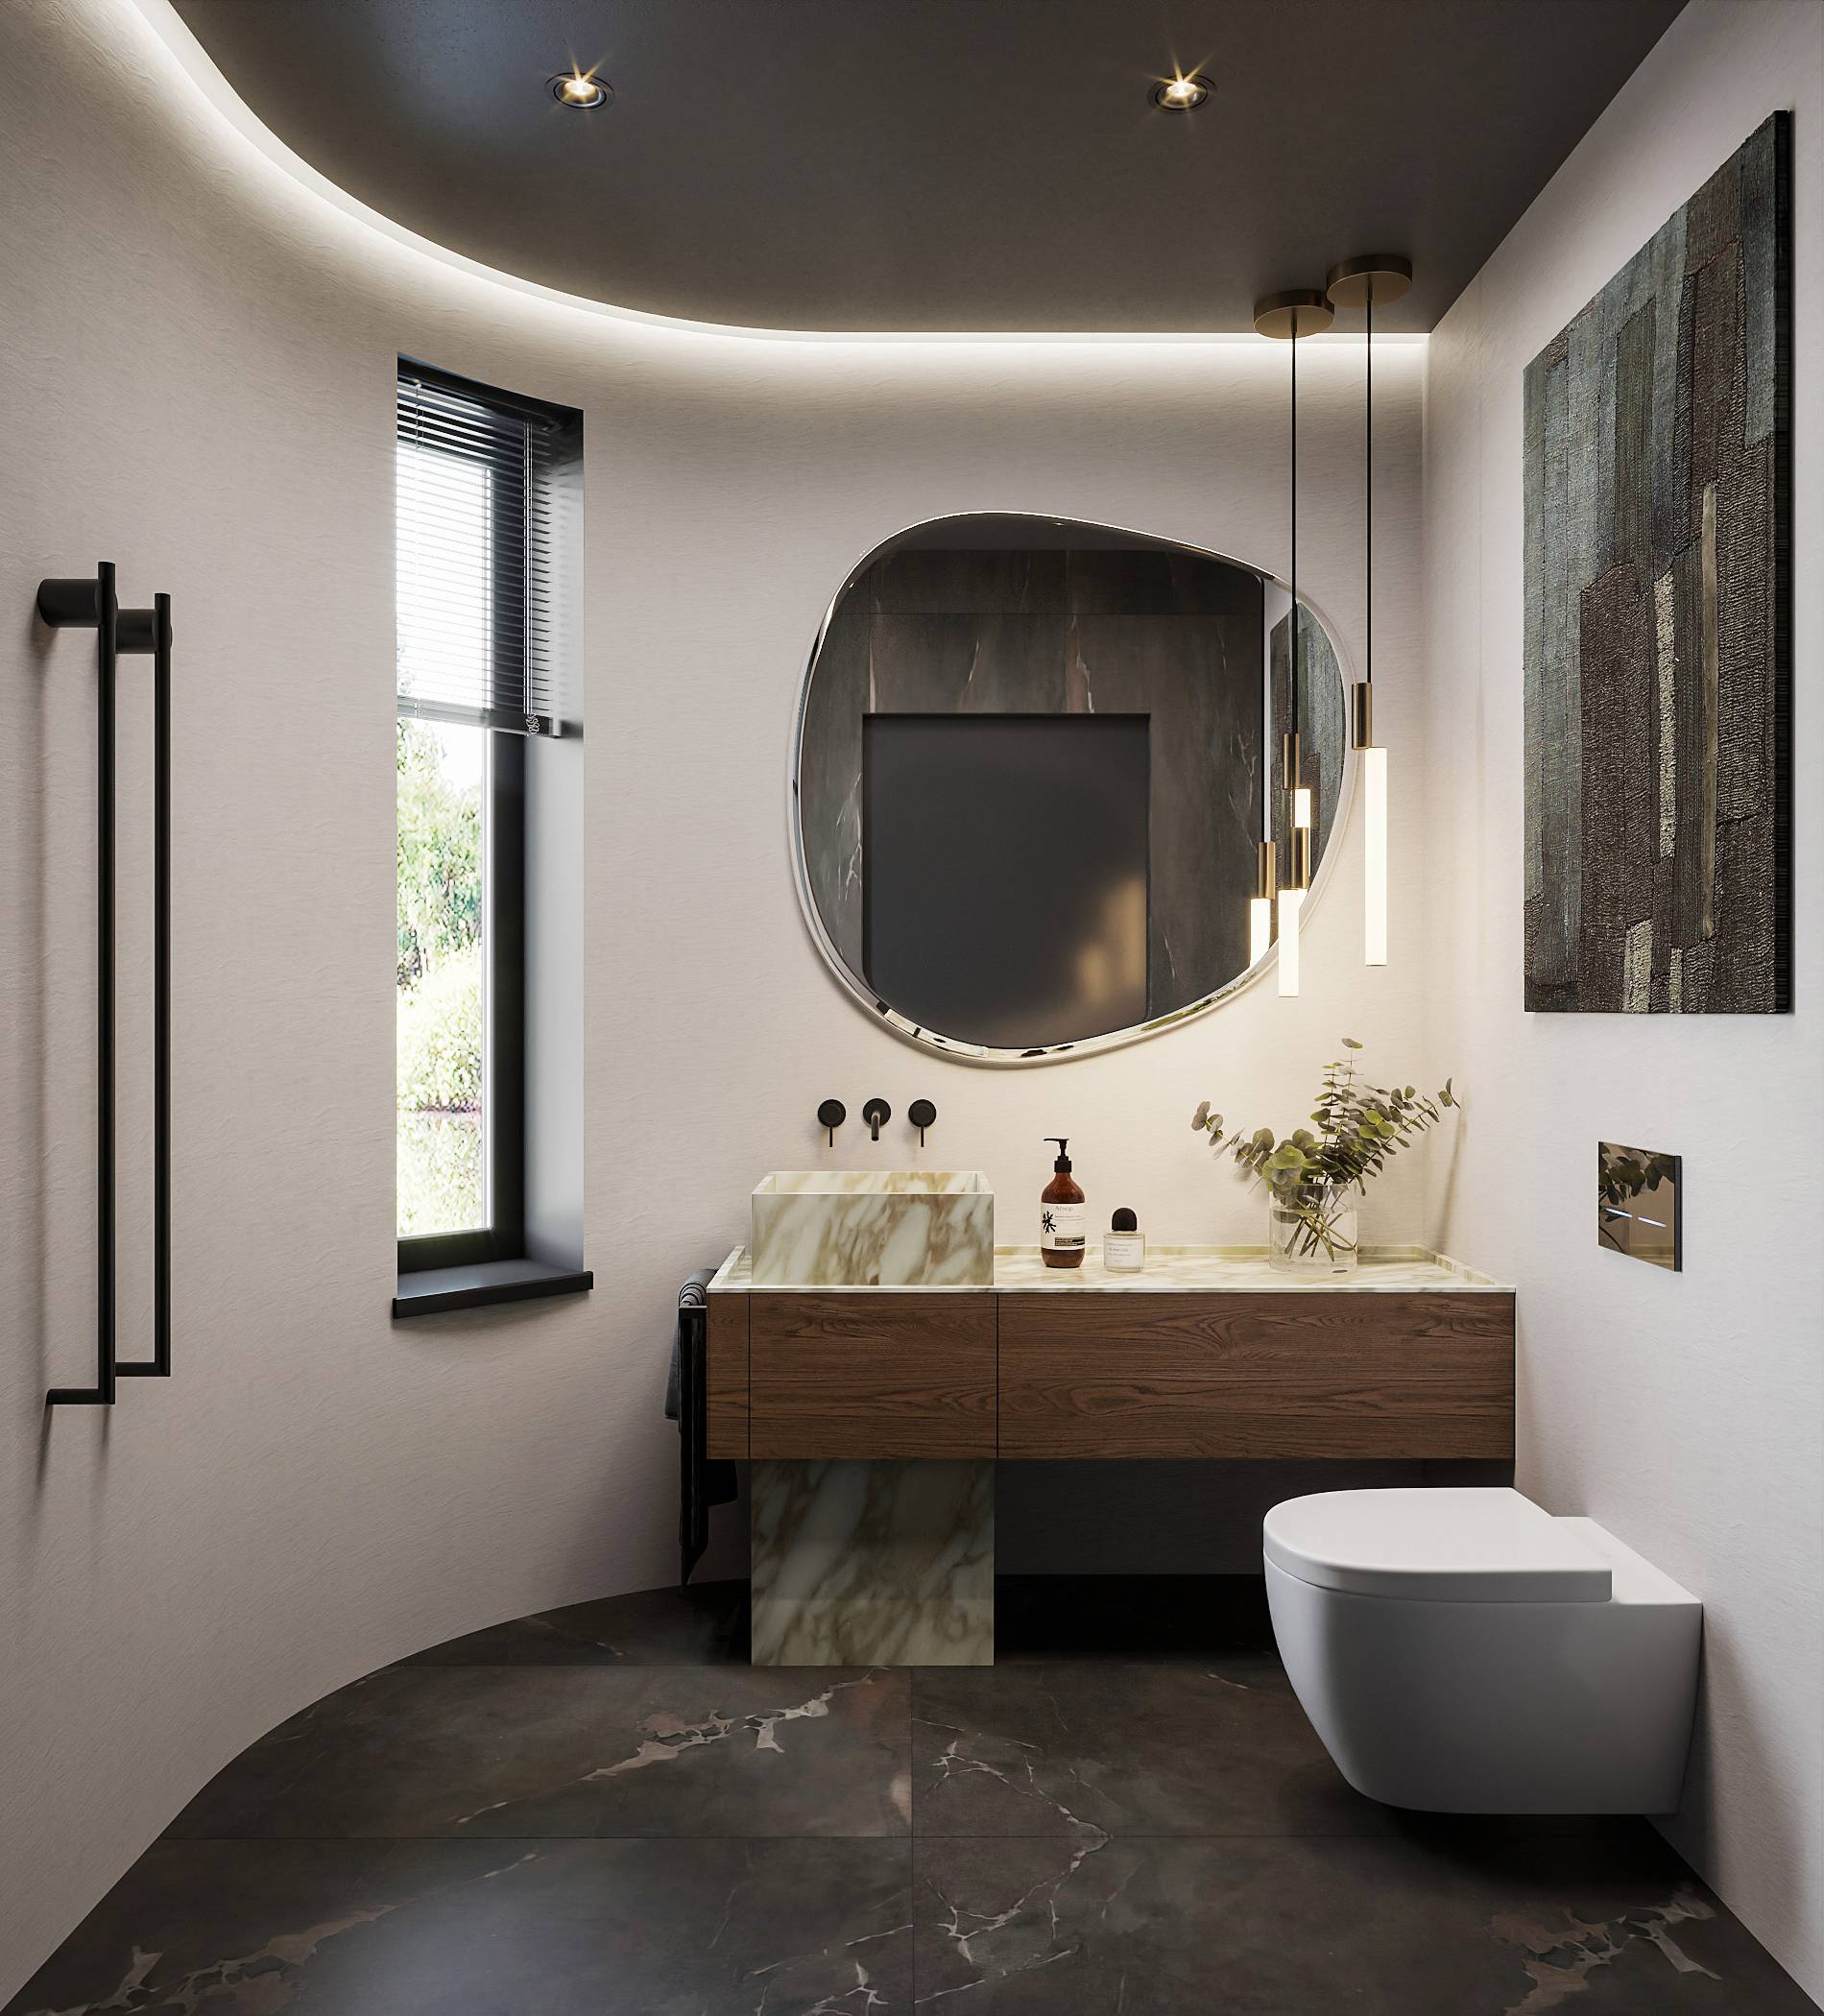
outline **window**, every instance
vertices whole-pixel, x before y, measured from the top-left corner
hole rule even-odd
[[[401,1272],[517,1259],[525,1254],[525,837],[528,738],[560,732],[552,637],[552,527],[557,471],[570,451],[572,416],[402,362],[396,382],[397,1231]]]

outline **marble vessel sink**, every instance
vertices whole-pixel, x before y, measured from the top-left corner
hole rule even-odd
[[[978,1171],[923,1170],[915,1171],[775,1171],[764,1177],[752,1193],[752,1283],[756,1286],[979,1286],[992,1284],[994,1273],[994,1196],[985,1177]]]

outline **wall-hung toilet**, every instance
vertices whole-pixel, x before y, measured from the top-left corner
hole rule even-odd
[[[1445,1812],[1658,1813],[1676,1808],[1690,1742],[1702,1613],[1697,1600],[1589,1519],[1552,1517],[1512,1489],[1348,1490],[1300,1498],[1276,1505],[1264,1522],[1265,1572],[1273,1625],[1288,1677],[1310,1721],[1347,1781],[1364,1794],[1393,1806]]]

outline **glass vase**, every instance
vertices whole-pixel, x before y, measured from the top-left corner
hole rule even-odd
[[[1270,1264],[1281,1272],[1305,1276],[1330,1276],[1352,1272],[1358,1262],[1357,1213],[1351,1190],[1321,1187],[1285,1196],[1275,1195],[1269,1204],[1268,1255]]]

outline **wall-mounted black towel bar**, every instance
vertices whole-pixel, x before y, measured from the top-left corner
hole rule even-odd
[[[158,593],[150,609],[120,609],[113,564],[100,563],[93,577],[45,579],[36,598],[40,618],[50,627],[96,630],[99,704],[98,754],[97,1016],[98,1047],[97,1229],[98,1280],[95,1385],[91,1387],[53,1387],[46,1404],[114,1404],[118,1377],[166,1377],[171,1371],[170,1257],[170,739],[171,597]],[[115,1020],[116,674],[121,655],[149,655],[153,658],[155,793],[154,959],[154,1350],[150,1360],[121,1362],[116,1356],[117,1282],[116,1219]]]

